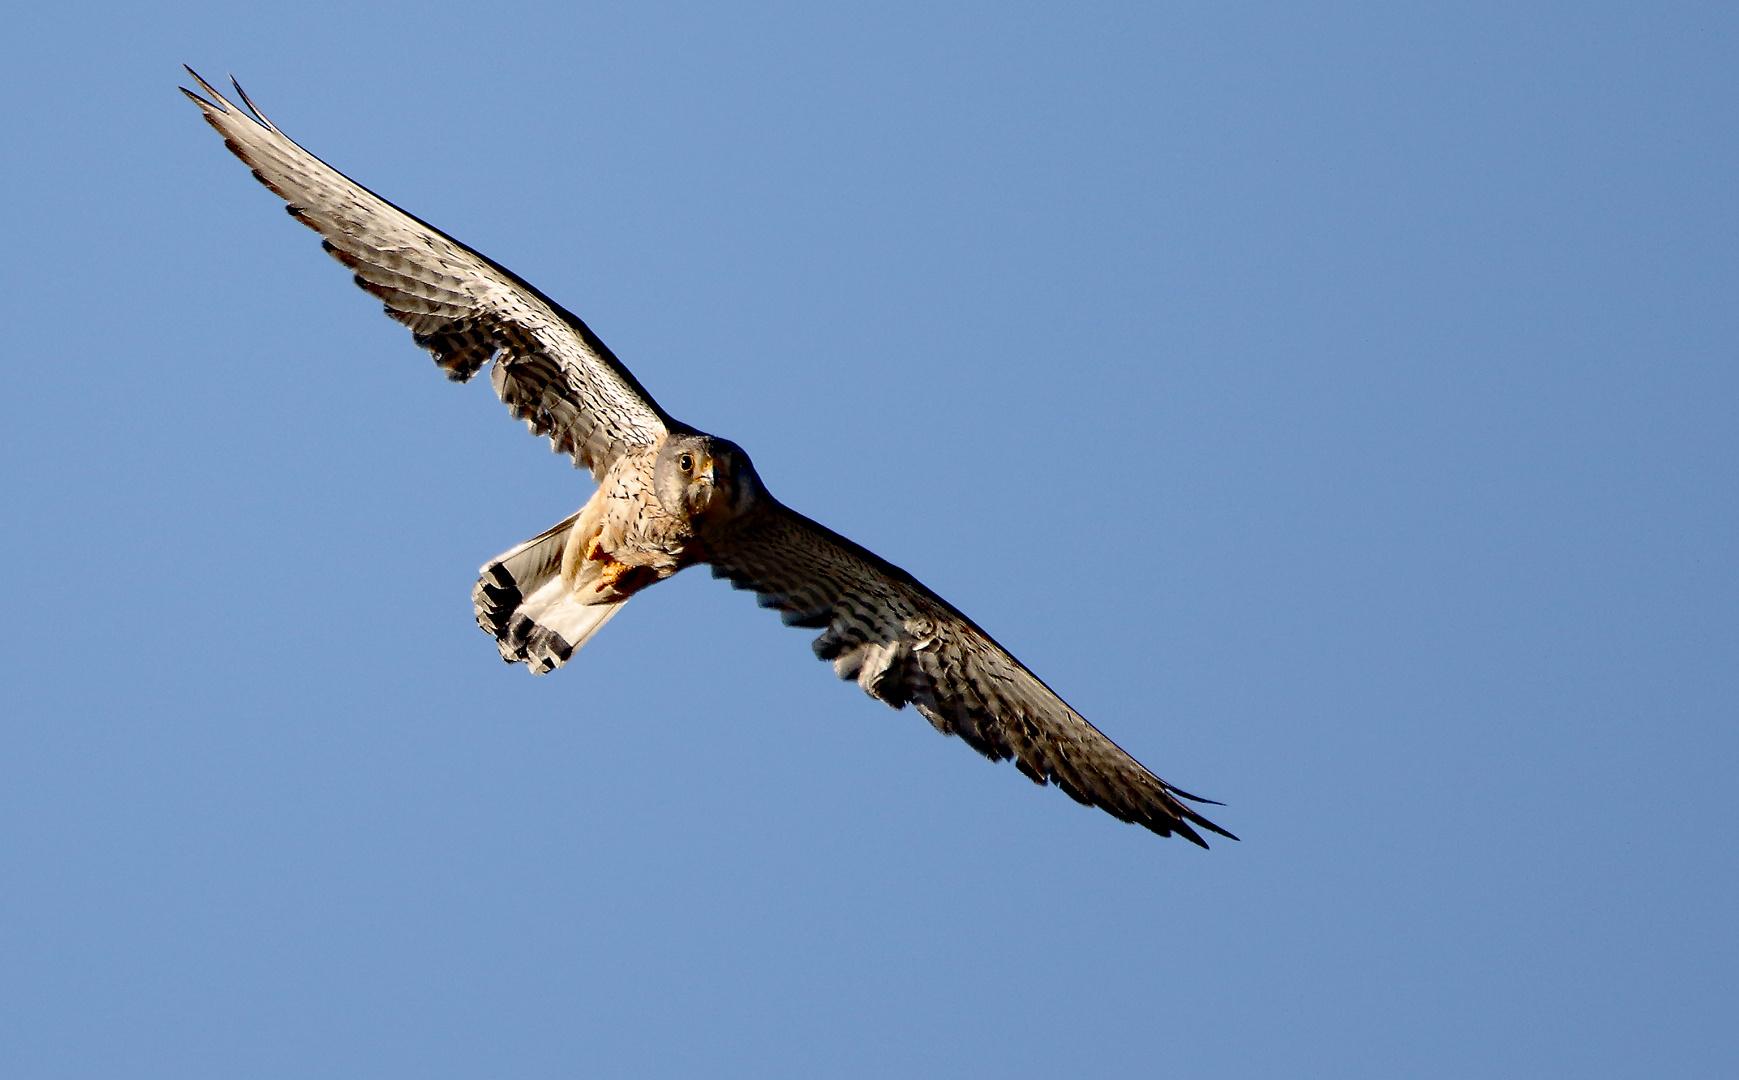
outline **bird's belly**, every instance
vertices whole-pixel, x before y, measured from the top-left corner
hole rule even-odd
[[[699,547],[687,525],[662,512],[647,513],[645,506],[628,499],[607,497],[600,491],[583,509],[564,554],[563,575],[574,598],[584,604],[616,603],[698,561]]]

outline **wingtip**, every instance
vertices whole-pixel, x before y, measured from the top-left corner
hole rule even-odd
[[[1182,790],[1164,781],[1159,781],[1169,797],[1166,801],[1170,816],[1174,819],[1173,826],[1180,834],[1204,848],[1210,846],[1191,827],[1192,823],[1215,834],[1234,841],[1240,840],[1237,836],[1214,823],[1185,804],[1185,800],[1194,803],[1219,806],[1226,805],[1216,800],[1207,799]]]
[[[184,69],[209,97],[205,97],[185,87],[178,87],[182,92],[208,113],[219,112],[227,115],[239,112],[235,105],[188,65],[184,64]],[[273,132],[279,131],[259,108],[232,73],[229,79],[234,90],[253,121]]]
[[[1194,795],[1167,783],[1166,788],[1173,795],[1179,798],[1200,804],[1219,806],[1225,805],[1223,802]]]
[[[233,74],[229,76],[231,83],[242,102],[260,124],[273,131],[277,131],[275,126],[252,100]]]
[[[1233,841],[1241,842],[1239,837],[1225,829],[1198,815],[1191,815],[1191,820],[1196,824],[1220,836]],[[1207,847],[1206,843],[1198,839],[1197,843],[1201,843],[1203,847]],[[1196,838],[1192,832],[1191,837]]]
[[[1172,824],[1172,829],[1179,835],[1205,850],[1211,849],[1209,843],[1191,825],[1191,821],[1217,835],[1233,841],[1240,841],[1239,837],[1203,818],[1193,815],[1190,821],[1178,820]]]
[[[221,94],[188,65],[184,64],[184,69],[193,80],[209,95],[211,100],[202,97],[198,94],[184,87],[178,87],[188,97],[203,108],[227,112],[229,103],[225,100]]]
[[[1203,799],[1186,793],[1167,784],[1165,791],[1174,798],[1167,799],[1167,809],[1172,820],[1171,825],[1179,834],[1204,848],[1210,845],[1193,829],[1192,825],[1237,842],[1240,838],[1184,804],[1181,800],[1186,799],[1194,802],[1225,805],[1216,801]]]

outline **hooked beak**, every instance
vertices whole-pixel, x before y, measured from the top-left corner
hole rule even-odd
[[[697,509],[704,514],[728,509],[733,494],[728,472],[723,461],[715,457],[709,457],[701,470],[697,471],[696,483],[702,490],[698,492]]]

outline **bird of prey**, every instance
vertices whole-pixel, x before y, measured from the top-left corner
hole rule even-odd
[[[244,112],[189,69],[206,96],[182,89],[259,181],[285,201],[290,216],[321,234],[325,251],[354,272],[355,284],[378,298],[452,381],[465,382],[492,363],[489,382],[514,415],[591,473],[598,489],[576,514],[484,565],[473,595],[477,623],[495,638],[502,657],[540,674],[565,664],[635,593],[697,563],[781,613],[785,624],[820,630],[813,651],[840,675],[896,709],[910,704],[943,734],[957,735],[990,760],[1012,759],[1023,774],[1130,823],[1207,846],[1196,827],[1236,839],[1185,804],[1205,801],[1159,779],[1097,730],[971,620],[908,573],[783,505],[769,493],[743,449],[669,416],[584,323],[510,271],[340,174],[280,132],[234,82]]]

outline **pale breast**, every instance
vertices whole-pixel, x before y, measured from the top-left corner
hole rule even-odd
[[[629,566],[648,566],[660,570],[659,577],[665,577],[688,564],[687,552],[695,533],[690,523],[669,511],[657,497],[654,484],[654,472],[659,448],[655,445],[635,454],[625,455],[614,464],[601,485],[605,498],[601,547],[615,559]]]

